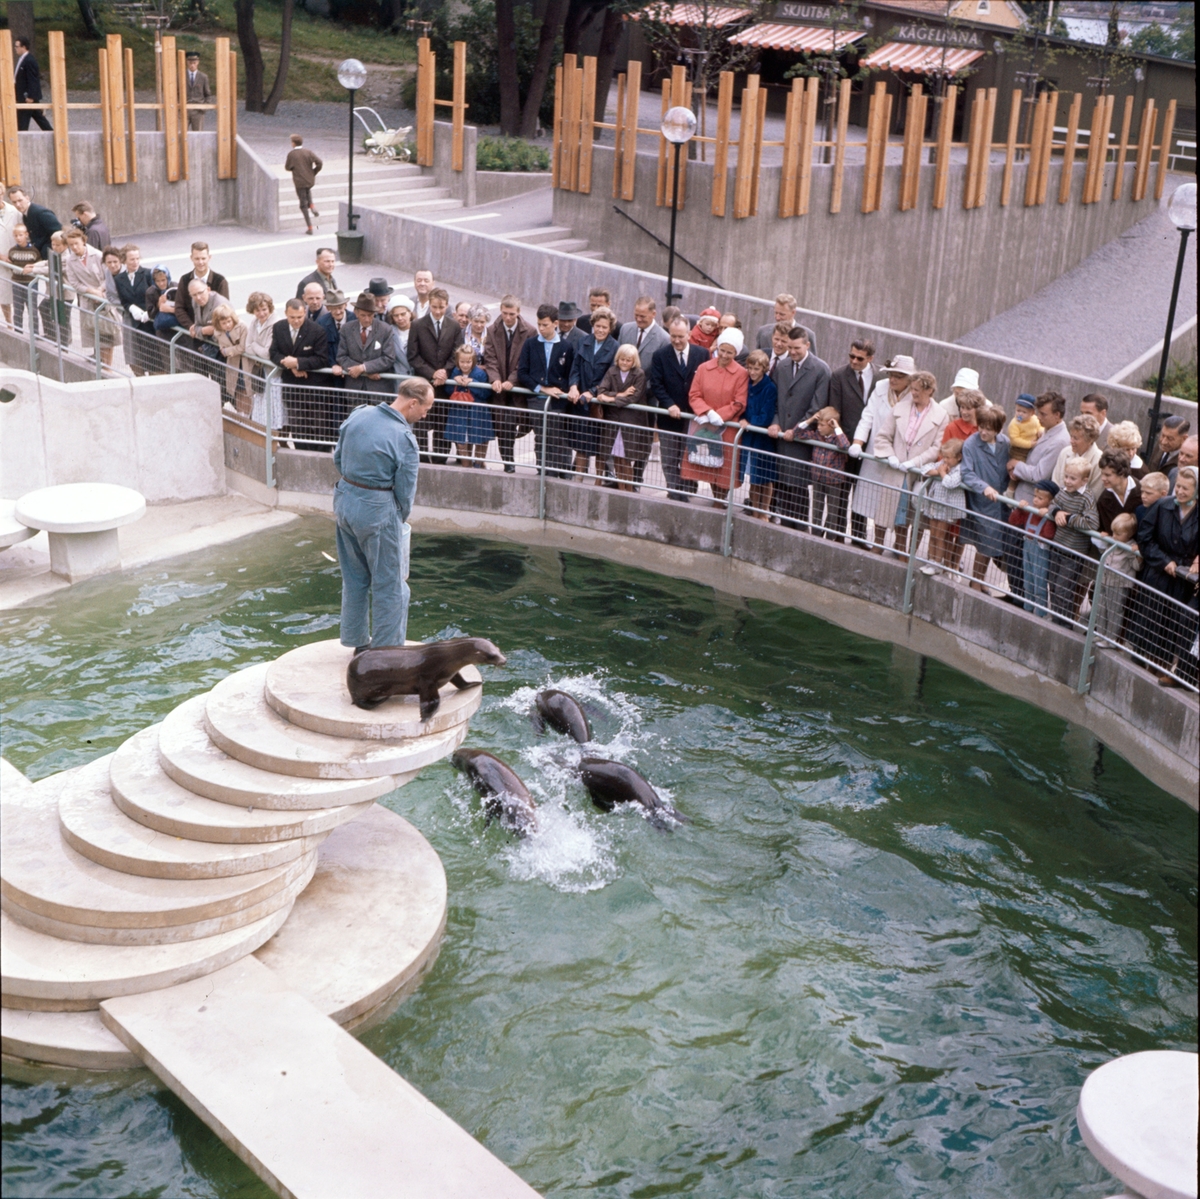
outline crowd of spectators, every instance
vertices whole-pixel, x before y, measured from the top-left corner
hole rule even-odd
[[[82,344],[108,364],[122,339],[127,368],[148,374],[165,370],[167,341],[220,384],[224,403],[244,419],[270,427],[296,448],[330,449],[352,407],[395,395],[401,376],[419,375],[434,385],[440,400],[417,428],[423,460],[481,469],[493,441],[504,472],[516,470],[515,441],[529,434],[548,474],[630,491],[639,489],[656,446],[667,493],[673,501],[728,504],[731,491],[748,481],[746,515],[890,556],[906,556],[917,511],[930,539],[921,572],[940,573],[1056,622],[1081,625],[1090,609],[1102,638],[1136,651],[1166,685],[1197,678],[1197,439],[1185,417],[1169,416],[1143,458],[1143,434],[1132,421],[1109,422],[1106,396],[1086,393],[1071,414],[1061,393],[987,398],[977,369],[964,365],[941,400],[937,378],[902,353],[878,364],[872,342],[855,338],[836,367],[823,361],[791,295],[776,296],[772,321],[746,332],[737,314],[712,308],[689,315],[642,295],[622,323],[605,288],[592,288],[585,313],[571,300],[540,304],[529,321],[515,295],[502,297],[497,315],[466,300],[454,305],[429,270],[416,271],[409,296],[376,277],[353,298],[338,288],[334,250],[318,248],[314,267],[277,311],[272,295],[254,290],[239,312],[205,242],[191,244],[191,268],[175,280],[164,264],[146,268],[136,245],[112,246],[104,220],[84,202],[67,229],[18,187],[0,215],[0,254],[12,268],[0,282],[0,310],[16,328],[41,318],[44,337],[70,340],[71,326],[62,296],[40,289],[34,312],[28,282],[39,273],[62,279],[77,300]],[[103,304],[117,317],[93,323]]]

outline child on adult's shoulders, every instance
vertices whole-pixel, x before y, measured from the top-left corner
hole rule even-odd
[[[1009,458],[1019,461],[1026,461],[1031,450],[1043,434],[1044,430],[1036,414],[1036,397],[1023,393],[1017,397],[1014,416],[1007,429],[1010,445]],[[1010,483],[1006,493],[1010,497],[1014,495],[1017,481],[1013,479]]]

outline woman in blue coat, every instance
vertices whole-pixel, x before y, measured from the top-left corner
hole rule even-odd
[[[773,490],[778,477],[778,443],[766,433],[744,432],[741,439],[741,467],[739,471],[739,483],[744,476],[748,462],[750,479],[750,494],[747,507],[750,516],[769,521]],[[750,377],[745,415],[739,422],[745,429],[748,425],[768,429],[776,420],[777,388],[767,373],[770,358],[760,349],[748,354],[745,365]]]
[[[977,547],[971,589],[982,590],[982,580],[990,560],[1003,558],[1003,537],[1008,512],[998,498],[1008,485],[1009,438],[1001,432],[1006,418],[1003,410],[997,406],[979,411],[977,419],[977,431],[967,438],[962,451],[961,477],[969,515],[961,524],[960,542]]]
[[[617,341],[612,335],[615,318],[610,309],[602,306],[593,312],[591,318],[591,334],[578,346],[572,365],[568,397],[576,407],[579,417],[588,417],[592,406],[597,404],[596,395],[602,380],[614,362],[618,346]],[[598,456],[601,427],[598,419],[574,419],[566,421],[566,446],[575,453],[574,472],[586,476],[590,457]],[[602,463],[597,462],[597,477],[602,473]],[[596,412],[602,416],[602,411],[597,407]]]

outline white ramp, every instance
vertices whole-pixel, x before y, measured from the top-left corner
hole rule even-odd
[[[211,1129],[277,1193],[290,1199],[434,1199],[534,1199],[536,1192],[390,1068],[254,957],[248,957],[212,974],[174,987],[103,1001],[101,1018]]]

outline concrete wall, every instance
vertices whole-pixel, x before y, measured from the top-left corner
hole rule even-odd
[[[152,503],[174,502],[224,494],[225,484],[219,388],[210,380],[188,374],[165,377],[122,378],[64,384],[21,370],[0,368],[0,386],[16,392],[16,398],[0,406],[0,498],[17,499],[35,488],[73,482],[108,482],[136,488]]]
[[[548,172],[530,172],[476,171],[476,203],[481,204],[490,204],[551,185],[552,175]]]
[[[1157,375],[1162,353],[1162,338],[1156,344],[1113,376],[1112,382],[1138,387],[1149,378]],[[1191,365],[1195,367],[1197,360],[1197,316],[1193,316],[1181,326],[1177,327],[1172,334],[1169,364],[1181,366]]]
[[[550,479],[546,484],[546,521],[538,520],[538,479],[531,475],[467,471],[454,467],[423,467],[412,521],[417,529],[464,532],[594,554],[661,573],[696,579],[728,592],[800,608],[860,634],[892,642],[943,661],[996,688],[1089,729],[1154,782],[1196,807],[1200,744],[1200,709],[1194,696],[1158,687],[1151,675],[1117,654],[1099,650],[1090,694],[1082,698],[1076,691],[1083,637],[981,594],[956,588],[944,579],[918,576],[912,617],[901,614],[905,566],[841,544],[807,537],[744,517],[735,518],[731,557],[721,555],[723,512],[671,503],[652,495],[624,493]],[[301,510],[328,511],[336,475],[329,455],[283,450],[277,454],[278,502]],[[226,433],[226,464],[244,460],[244,446]],[[262,498],[257,479],[247,478],[246,493]]]
[[[639,295],[663,296],[666,279],[661,275],[511,241],[463,227],[443,226],[418,218],[363,208],[359,228],[364,230],[367,260],[407,270],[428,266],[438,279],[496,296],[517,294],[529,309],[543,302],[572,298],[583,304],[590,286],[598,283],[611,289],[617,313],[627,320]],[[1036,394],[1055,389],[1074,401],[1091,391],[1102,392],[1110,398],[1110,420],[1132,419],[1144,427],[1150,393],[1102,380],[1063,372],[903,331],[803,308],[797,318],[815,331],[819,356],[839,365],[852,338],[871,337],[877,348],[876,362],[900,353],[913,355],[919,367],[933,371],[944,394],[960,366],[978,367],[984,392],[1011,405],[1011,398],[1024,391]],[[677,281],[684,310],[695,314],[710,304],[739,314],[745,328],[752,329],[772,319],[773,304],[768,298]],[[1163,407],[1196,420],[1196,404],[1170,399]]]
[[[810,307],[829,313],[850,314],[869,324],[914,330],[931,337],[953,340],[1023,300],[1070,269],[1156,208],[1152,185],[1142,202],[1079,203],[1085,166],[1077,158],[1070,201],[1057,204],[1061,161],[1051,163],[1047,203],[1027,208],[1023,204],[1026,165],[1015,166],[1010,205],[998,205],[1003,164],[989,167],[988,200],[981,209],[962,208],[966,162],[951,164],[947,203],[940,211],[931,207],[934,168],[923,166],[916,208],[898,212],[900,164],[885,167],[881,209],[868,215],[861,212],[863,165],[846,166],[841,213],[829,213],[833,165],[814,166],[809,214],[785,220],[776,218],[782,167],[762,167],[758,216],[739,220],[711,215],[712,163],[688,163],[686,207],[678,214],[677,246],[689,259],[729,290],[760,294],[795,293]],[[597,246],[618,246],[612,255],[628,266],[665,274],[667,251],[612,210],[616,203],[665,242],[669,237],[670,209],[656,207],[657,156],[638,154],[634,202],[614,201],[611,196],[613,148],[594,148],[592,194],[554,191],[554,220]],[[734,170],[727,182],[727,214],[733,211]],[[1110,188],[1115,166],[1106,174]]]
[[[106,220],[115,238],[146,231],[186,229],[238,218],[238,182],[217,179],[217,133],[193,132],[188,135],[189,179],[167,183],[163,133],[137,132],[138,184],[106,184],[101,136],[97,131],[69,132],[71,183],[61,186],[56,183],[52,134],[38,132],[19,135],[22,184],[36,201],[52,208],[66,226],[74,203],[89,200]]]
[[[463,171],[453,170],[453,125],[448,122],[435,122],[434,151],[434,166],[421,168],[424,175],[433,175],[437,180],[438,186],[448,188],[452,198],[461,200],[464,207],[472,207],[477,203],[476,160],[477,128],[469,125],[464,126]]]
[[[238,142],[237,213],[239,224],[274,233],[279,231],[279,194],[281,181],[262,158],[244,141],[239,136]]]

